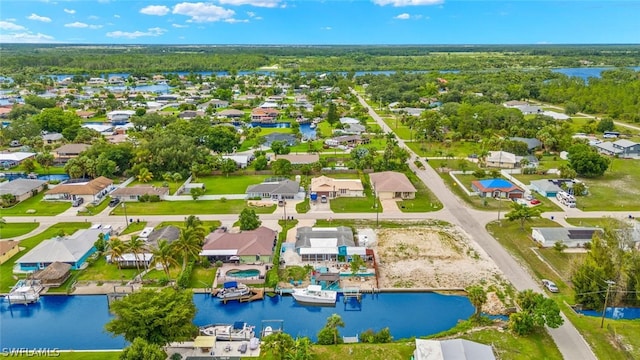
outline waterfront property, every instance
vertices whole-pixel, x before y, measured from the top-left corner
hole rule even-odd
[[[28,152],[0,152],[0,165],[6,169],[16,166],[20,165],[24,160],[35,157],[36,153]]]
[[[366,248],[356,246],[351,228],[343,226],[340,227],[332,228],[306,227],[298,227],[297,232],[295,246],[295,252],[301,256],[302,261],[308,262],[327,261],[337,261],[339,257],[343,257],[347,261],[350,256],[357,255],[366,258]]]
[[[277,232],[261,225],[257,230],[245,231],[237,233],[230,233],[223,229],[218,229],[206,236],[200,255],[208,258],[212,263],[219,260],[225,262],[256,263],[254,262],[267,263],[271,263],[273,254],[273,250],[277,239]]]
[[[58,185],[46,192],[44,199],[47,200],[75,201],[81,197],[85,203],[93,202],[98,203],[102,201],[110,191],[114,188],[112,180],[102,176],[91,180],[79,182],[71,182]]]
[[[54,149],[54,154],[55,162],[64,164],[70,160],[70,159],[78,157],[82,152],[88,149],[91,145],[79,143],[81,144],[67,144],[63,145],[55,150]]]
[[[524,195],[524,190],[523,190],[505,179],[486,179],[484,180],[476,180],[472,181],[472,190],[477,193],[481,197],[503,198],[514,199],[522,198]]]
[[[583,247],[586,243],[590,243],[595,232],[602,233],[602,229],[598,228],[584,227],[574,227],[570,228],[560,227],[547,228],[539,227],[532,227],[532,238],[536,241],[540,243],[542,247],[551,247],[555,245],[555,243],[559,242],[569,247]]]
[[[463,339],[435,340],[415,339],[416,349],[413,355],[413,360],[494,360],[496,359],[491,346]]]
[[[31,278],[40,282],[43,286],[50,287],[59,287],[69,278],[71,274],[71,270],[72,266],[70,264],[59,262],[54,262],[46,267],[44,270],[40,270],[34,273]]]
[[[45,188],[46,181],[42,180],[18,178],[8,182],[0,183],[0,195],[10,194],[14,196],[17,202],[23,201],[37,194]]]
[[[94,245],[102,231],[101,229],[87,229],[80,230],[70,236],[61,236],[43,241],[15,262],[20,271],[27,272],[44,269],[51,264],[55,262],[63,262],[71,265],[73,270],[81,269],[85,263],[88,257],[92,255],[96,250]]]

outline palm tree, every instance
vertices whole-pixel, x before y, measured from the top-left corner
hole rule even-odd
[[[339,335],[338,327],[342,327],[346,326],[340,315],[334,313],[328,318],[325,327],[331,329],[332,332],[334,337],[334,344],[338,344],[338,333]]]
[[[153,257],[152,261],[152,265],[160,264],[168,278],[170,277],[169,268],[172,265],[179,266],[178,262],[174,256],[174,249],[172,245],[168,243],[167,239],[160,239],[158,242],[158,246],[152,250]]]
[[[138,272],[140,271],[138,254],[142,254],[143,256],[143,261],[144,259],[144,253],[146,249],[146,245],[142,239],[138,237],[133,237],[127,244],[127,251],[133,253],[135,260],[136,264],[136,268]]]
[[[111,238],[108,243],[106,253],[110,258],[112,263],[115,262],[122,275],[121,268],[119,260],[126,251],[126,245],[123,241],[118,238]]]
[[[201,244],[204,236],[203,235],[204,231],[200,228],[187,228],[181,230],[179,238],[173,242],[172,246],[177,253],[181,254],[183,258],[182,267],[182,272],[186,267],[189,259],[193,257],[197,257],[201,249]]]
[[[189,215],[185,220],[184,224],[185,228],[190,229],[188,228],[194,229],[198,228],[202,225],[202,221],[197,216],[193,215]]]
[[[137,180],[142,183],[146,183],[152,180],[153,178],[153,173],[151,172],[146,168],[141,168],[137,176]]]

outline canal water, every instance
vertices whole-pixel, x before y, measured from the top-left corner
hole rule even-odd
[[[291,296],[278,295],[249,303],[230,302],[224,305],[216,298],[201,294],[194,295],[194,301],[198,310],[194,323],[199,326],[215,323],[232,323],[236,321],[244,321],[260,330],[263,320],[283,320],[284,331],[294,336],[307,336],[315,340],[317,334],[331,314],[336,313],[342,317],[346,327],[339,329],[342,336],[354,336],[368,329],[379,330],[388,326],[395,339],[433,334],[449,329],[459,321],[470,317],[474,310],[468,299],[462,296],[450,296],[431,293],[385,293],[381,294],[365,294],[360,302],[351,298],[345,303],[340,295],[336,307],[302,306],[296,303]],[[23,305],[8,306],[6,302],[0,304],[0,348],[39,348],[48,347],[66,350],[105,349],[118,349],[127,345],[122,337],[113,337],[104,330],[104,326],[112,317],[108,310],[106,295],[90,296],[42,296],[39,303],[27,306]]]

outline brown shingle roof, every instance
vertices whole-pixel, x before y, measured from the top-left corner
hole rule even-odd
[[[46,194],[54,194],[87,195],[95,195],[109,186],[113,184],[113,180],[101,176],[86,183],[80,184],[64,184],[58,185],[54,188],[46,192]]]
[[[404,173],[389,171],[384,171],[386,172],[372,173],[368,176],[370,176],[371,183],[376,192],[416,192],[416,189]]]
[[[209,234],[205,239],[205,243],[202,250],[233,250],[237,249],[237,255],[241,256],[246,255],[271,255],[273,252],[273,247],[276,236],[276,231],[262,226],[257,229],[250,231],[245,231],[238,233],[229,233],[222,230],[217,230]]]
[[[15,247],[19,245],[19,241],[10,240],[8,241],[0,241],[0,255],[3,255],[11,250]]]
[[[87,144],[65,144],[54,151],[59,155],[75,155],[79,154],[84,151],[91,146]]]

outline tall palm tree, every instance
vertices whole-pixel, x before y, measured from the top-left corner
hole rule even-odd
[[[183,258],[182,267],[182,272],[186,268],[189,258],[197,257],[200,252],[203,238],[204,231],[200,228],[182,228],[179,237],[176,241],[174,241],[172,245],[177,253],[181,254]]]
[[[174,247],[165,239],[160,239],[158,242],[158,246],[152,250],[153,258],[151,265],[160,264],[168,278],[170,278],[169,267],[172,265],[179,266],[178,262],[174,256]]]
[[[342,318],[338,314],[334,313],[328,318],[325,327],[331,329],[332,332],[334,337],[334,344],[338,344],[338,338],[339,332],[338,327],[342,327],[346,326]]]
[[[135,260],[136,264],[136,268],[139,272],[140,270],[140,266],[139,259],[138,255],[141,254],[143,255],[143,261],[144,259],[144,253],[146,250],[146,245],[143,240],[138,237],[133,237],[127,244],[127,251],[133,253],[134,255]]]
[[[107,246],[106,254],[110,257],[112,263],[115,262],[122,275],[119,259],[125,253],[126,249],[126,245],[123,241],[116,237],[109,239]]]
[[[202,226],[202,221],[197,216],[193,215],[189,215],[185,220],[184,224],[185,228],[189,229],[190,228],[195,229],[201,226]]]

